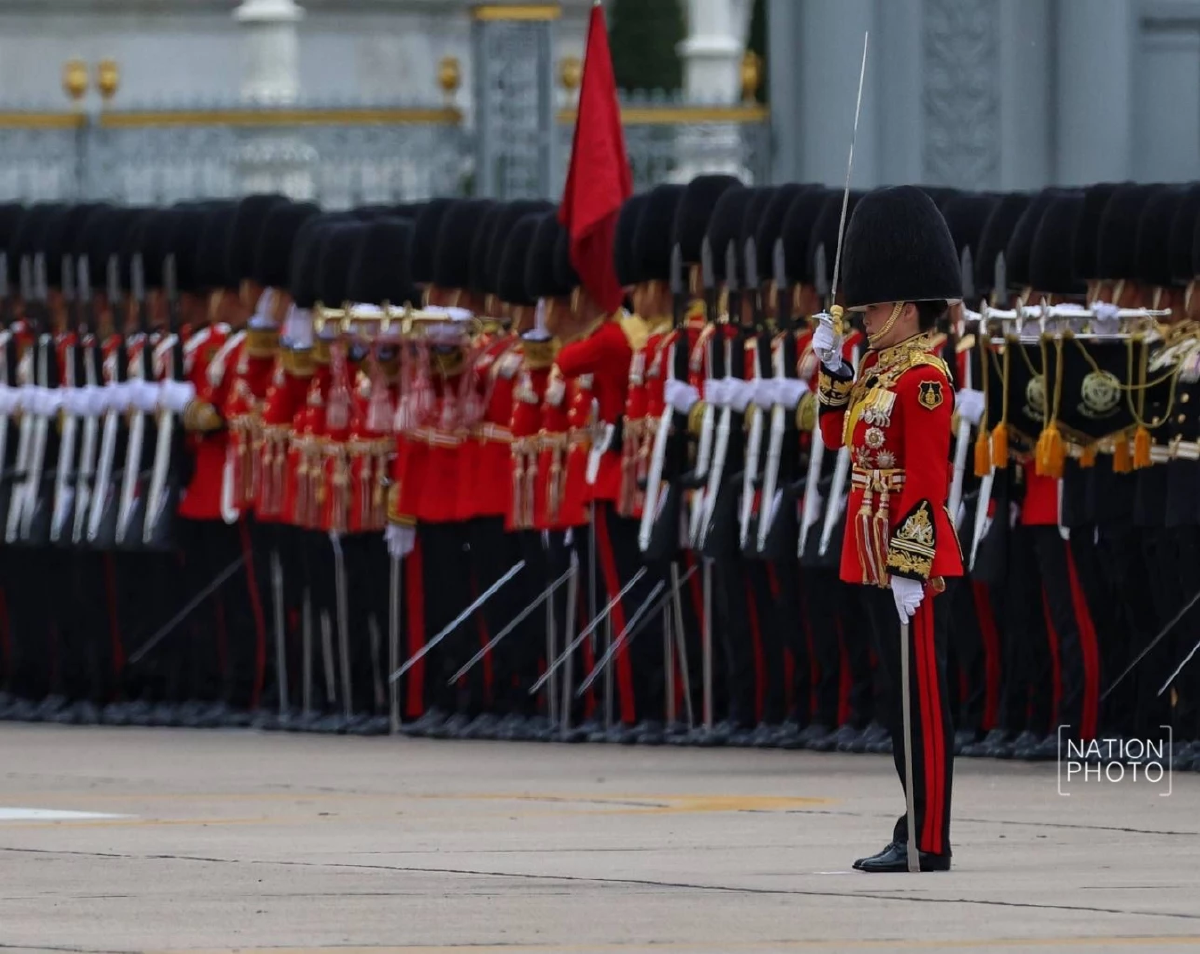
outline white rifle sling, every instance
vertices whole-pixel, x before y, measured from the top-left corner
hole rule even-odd
[[[710,474],[703,492],[702,514],[700,524],[698,548],[704,546],[710,531],[715,509],[715,504],[723,482],[725,465],[727,459],[733,413],[727,388],[725,402],[720,409],[719,419],[716,426],[716,434]],[[722,345],[726,352],[725,367],[729,368],[732,348],[729,341],[725,340]],[[727,374],[726,381],[733,380]]]
[[[639,534],[639,547],[644,552],[649,548],[660,499],[663,497],[661,485],[666,450],[672,422],[673,408],[666,406],[664,410],[657,429],[651,458]],[[673,368],[673,359],[675,344],[673,343],[666,355],[667,363],[663,369]]]
[[[85,541],[87,522],[90,511],[92,481],[96,466],[96,448],[99,431],[99,425],[96,404],[98,397],[98,389],[94,374],[94,358],[95,342],[90,342],[85,345],[83,366],[85,372],[84,391],[87,402],[87,409],[83,419],[83,431],[76,480],[75,508],[72,535],[73,542],[79,544]]]
[[[76,406],[64,406],[63,414],[59,456],[56,469],[50,539],[52,543],[58,543],[66,529],[64,525],[74,497],[74,488],[71,476],[75,466],[76,437],[78,429]],[[66,348],[62,382],[65,398],[71,398],[71,404],[75,404],[75,390],[82,385],[74,380],[74,351],[83,345],[77,341]]]
[[[948,502],[949,512],[957,527],[959,518],[958,513],[961,502],[965,475],[967,456],[970,445],[971,427],[970,422],[960,415],[960,419],[956,434],[953,473]],[[964,376],[963,388],[970,389],[972,385],[970,361],[968,359]]]
[[[136,498],[137,487],[140,474],[142,454],[145,433],[145,413],[135,405],[130,409],[129,432],[125,465],[119,498],[115,539],[118,544],[124,543]],[[143,378],[143,361],[139,349],[135,347],[131,351],[129,358],[128,383],[131,387],[139,386]],[[151,347],[149,339],[142,337],[141,348]]]
[[[48,378],[48,366],[50,350],[53,346],[49,335],[42,335],[38,358],[37,380],[39,384],[39,396],[42,400],[34,417],[30,464],[25,487],[25,500],[22,513],[21,536],[27,539],[32,533],[32,522],[36,512],[41,486],[49,424],[49,390],[46,385]]]
[[[771,426],[769,434],[767,463],[764,471],[762,499],[760,506],[757,546],[760,552],[764,550],[770,527],[776,515],[779,467],[781,462],[786,420],[784,407],[776,401],[771,408]],[[784,344],[780,338],[778,348],[773,355],[774,375],[777,380],[785,377],[783,363]]]
[[[754,414],[748,439],[746,457],[746,466],[743,476],[742,495],[740,501],[739,540],[742,550],[747,546],[754,505],[754,479],[757,473],[761,452],[764,414],[759,407]],[[754,365],[754,381],[760,378],[760,364],[756,354]]]
[[[148,543],[152,542],[164,500],[164,494],[170,465],[173,438],[174,415],[166,406],[161,406],[156,413],[156,447],[150,484],[148,489],[142,542]],[[166,336],[155,350],[154,366],[160,369],[160,379],[166,381],[174,380],[173,348],[177,339],[174,333]]]
[[[25,499],[25,486],[33,437],[34,412],[29,402],[36,392],[34,382],[33,349],[29,348],[22,357],[18,369],[19,386],[25,402],[22,409],[14,476],[14,480],[21,480],[13,485],[6,529],[6,542],[13,543],[18,539]]]

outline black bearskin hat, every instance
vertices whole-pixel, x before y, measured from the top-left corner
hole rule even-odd
[[[618,283],[625,288],[637,284],[642,280],[636,267],[635,248],[635,240],[640,219],[648,200],[648,193],[641,193],[627,198],[621,207],[615,232],[613,248],[614,265]]]
[[[1097,253],[1097,278],[1109,281],[1138,279],[1136,248],[1138,225],[1143,210],[1152,197],[1163,187],[1159,185],[1122,185],[1115,190],[1106,205],[1100,223]]]
[[[413,228],[411,221],[390,217],[376,217],[367,225],[358,242],[350,267],[347,291],[349,299],[357,303],[379,305],[386,303],[399,307],[408,304],[415,304],[420,300],[410,278],[409,265]]]
[[[692,180],[686,187],[677,209],[673,227],[673,241],[680,246],[684,265],[698,265],[700,261],[701,245],[710,218],[719,198],[727,189],[740,184],[737,178],[727,175],[703,175]]]
[[[674,221],[685,189],[682,185],[664,184],[656,187],[649,192],[639,220],[634,241],[634,269],[642,282],[659,281],[668,281],[670,277],[670,260],[672,248]]]
[[[861,308],[871,304],[889,301],[955,300],[962,298],[961,273],[952,237],[944,219],[931,198],[916,187],[900,186],[873,191],[860,200],[846,228],[843,290],[846,308]]]
[[[1144,207],[1138,223],[1135,252],[1137,280],[1150,286],[1165,287],[1173,284],[1170,253],[1171,227],[1176,210],[1186,197],[1186,190],[1182,187],[1164,187],[1152,196]]]
[[[1083,295],[1087,289],[1074,274],[1071,243],[1084,202],[1082,194],[1072,193],[1053,198],[1043,214],[1032,243],[1029,262],[1029,285],[1038,292],[1070,296]]]
[[[735,247],[735,261],[736,271],[733,277],[740,285],[744,278],[744,251],[741,239],[741,230],[746,211],[752,200],[755,191],[739,184],[728,189],[720,196],[707,223],[707,236],[711,250],[714,278],[717,283],[730,281],[726,265],[727,247],[731,241]]]

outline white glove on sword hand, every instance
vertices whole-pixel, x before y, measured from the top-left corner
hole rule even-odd
[[[819,322],[814,332],[812,340],[812,350],[828,371],[835,373],[839,372],[846,366],[842,356],[843,338],[835,330],[832,321],[832,317],[826,314],[816,316]]]
[[[909,623],[911,618],[916,612],[924,598],[924,584],[919,581],[893,575],[890,584],[899,619],[902,625]]]

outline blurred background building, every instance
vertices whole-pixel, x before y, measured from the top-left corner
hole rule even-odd
[[[0,0],[0,198],[102,197],[129,202],[158,202],[271,188],[318,199],[330,207],[456,193],[556,196],[566,169],[589,0],[531,3],[440,0]],[[710,170],[730,171],[752,181],[843,181],[864,29],[872,38],[854,178],[857,187],[904,181],[978,188],[1024,188],[1107,179],[1192,179],[1200,165],[1200,0],[605,0],[631,158],[638,186]]]

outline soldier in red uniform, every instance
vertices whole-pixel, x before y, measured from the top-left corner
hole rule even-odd
[[[962,575],[962,560],[953,523],[948,513],[950,419],[955,399],[945,362],[930,352],[931,332],[950,301],[961,298],[961,278],[952,238],[930,197],[914,187],[899,187],[871,192],[860,201],[845,233],[844,297],[847,308],[862,312],[870,346],[856,374],[846,366],[833,322],[823,323],[814,334],[814,348],[823,364],[819,387],[821,433],[829,448],[851,447],[852,483],[840,573],[842,581],[861,586],[887,681],[896,768],[903,785],[905,770],[901,702],[903,692],[911,695],[912,800],[916,831],[909,831],[907,814],[897,821],[891,843],[879,854],[856,861],[855,868],[871,872],[907,870],[910,846],[919,851],[920,870],[949,870],[951,853],[949,835],[953,732],[946,689],[945,636],[935,630],[932,604],[946,577]],[[911,658],[909,686],[900,680],[902,651]],[[905,650],[899,640],[906,635],[911,643]]]

